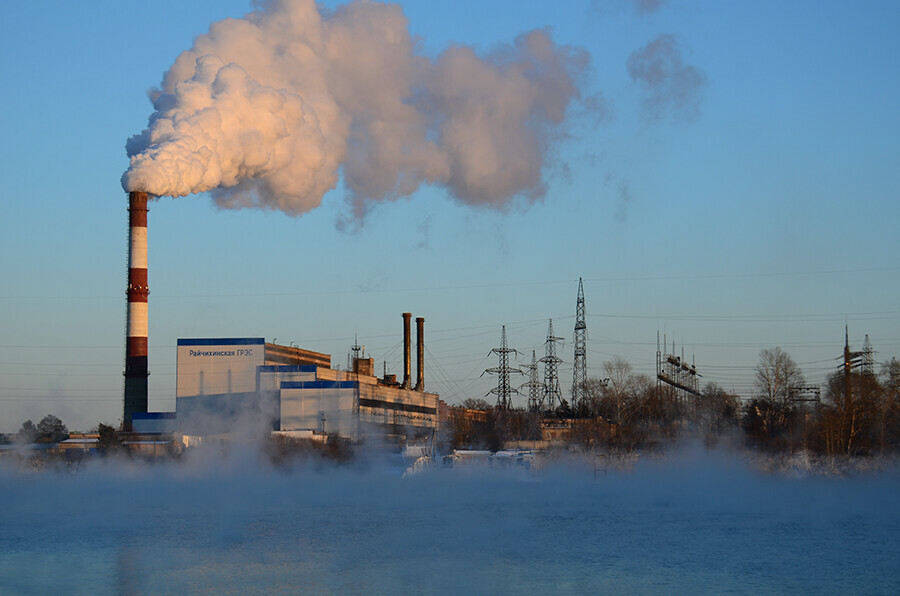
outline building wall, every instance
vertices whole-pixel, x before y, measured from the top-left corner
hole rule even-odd
[[[280,430],[285,431],[308,430],[317,430],[352,438],[357,436],[355,405],[358,383],[351,381],[340,381],[316,380],[315,381],[283,382],[281,386],[281,413]]]
[[[330,355],[303,349],[292,346],[284,346],[272,343],[265,343],[265,364],[270,365],[310,365],[325,368],[331,368],[331,359]]]
[[[279,396],[277,392],[252,391],[252,392],[188,396],[176,398],[177,426],[180,432],[193,435],[225,434],[235,432],[246,432],[250,433],[279,429]]]
[[[257,390],[257,368],[265,363],[264,338],[239,338],[233,339],[215,338],[213,339],[179,339],[177,343],[177,367],[176,398],[192,396],[254,392]]]
[[[438,399],[436,394],[421,392],[381,385],[362,385],[359,398],[359,414],[361,423],[368,424],[388,425],[424,429],[433,429],[437,427],[438,421]]]
[[[261,391],[279,391],[283,382],[291,382],[314,381],[317,377],[316,366],[272,365],[258,366],[258,386]]]
[[[173,433],[177,428],[176,414],[172,412],[154,412],[152,413],[134,413],[132,423],[132,431],[140,433]]]

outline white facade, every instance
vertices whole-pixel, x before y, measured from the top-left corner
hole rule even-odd
[[[239,339],[179,339],[177,349],[177,367],[176,398],[194,396],[257,392],[257,368],[263,365],[265,360],[264,338],[241,338]]]

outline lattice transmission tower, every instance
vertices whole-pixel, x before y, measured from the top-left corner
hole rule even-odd
[[[563,338],[554,336],[553,330],[552,319],[550,319],[547,338],[545,343],[546,355],[540,360],[544,365],[544,384],[542,400],[542,404],[546,403],[550,411],[553,411],[562,401],[558,377],[558,364],[563,361],[556,354],[556,342],[563,342]]]
[[[539,381],[538,363],[535,350],[533,350],[532,363],[521,366],[528,371],[529,380],[519,387],[521,389],[527,387],[529,396],[528,401],[528,407],[531,412],[540,412],[542,408],[542,395],[543,383]]]
[[[868,333],[867,335],[866,333],[861,355],[861,365],[860,365],[862,372],[866,373],[870,375],[874,375],[875,369],[875,352],[869,339]]]
[[[579,277],[579,282],[576,306],[576,321],[574,329],[574,357],[572,395],[572,406],[574,410],[583,403],[587,378],[586,355],[586,349],[587,329],[585,319],[585,305],[582,279]]]
[[[510,409],[512,405],[511,397],[513,393],[519,394],[518,390],[510,387],[510,374],[515,373],[522,374],[521,370],[517,368],[511,368],[509,364],[509,353],[518,354],[516,350],[507,346],[507,339],[504,325],[502,329],[500,348],[493,348],[489,354],[497,354],[499,358],[499,367],[486,369],[485,373],[498,374],[498,383],[497,387],[490,390],[486,395],[497,394],[497,409]]]

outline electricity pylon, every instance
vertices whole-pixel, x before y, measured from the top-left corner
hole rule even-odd
[[[509,363],[509,353],[517,353],[516,349],[508,348],[506,335],[505,324],[502,328],[501,343],[501,348],[493,348],[489,354],[496,353],[499,357],[499,367],[486,369],[484,373],[498,374],[498,386],[490,391],[487,395],[493,394],[497,394],[497,409],[510,409],[512,406],[511,394],[520,392],[510,386],[510,373],[517,373],[522,374],[521,370],[517,368],[510,368]]]
[[[538,366],[536,356],[536,351],[533,350],[532,364],[522,365],[528,372],[529,380],[519,387],[520,389],[526,387],[529,389],[528,394],[529,394],[528,405],[529,410],[533,412],[540,412],[542,408],[542,397],[543,383],[540,382],[539,377]]]
[[[576,321],[574,329],[574,357],[572,395],[572,409],[577,409],[584,400],[587,376],[586,363],[586,338],[587,332],[585,318],[585,305],[582,280],[580,277],[579,282],[576,309]]]
[[[563,337],[557,337],[553,335],[553,327],[551,318],[549,325],[547,338],[545,343],[546,351],[546,355],[540,360],[544,365],[544,387],[542,403],[546,403],[551,413],[562,401],[558,377],[558,364],[563,361],[556,354],[556,343],[563,341]]]

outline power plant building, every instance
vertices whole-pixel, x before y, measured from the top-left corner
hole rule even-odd
[[[394,374],[379,378],[373,375],[374,363],[370,358],[354,358],[350,371],[333,369],[330,355],[266,342],[263,338],[219,338],[179,339],[177,343],[176,411],[179,430],[186,434],[220,434],[246,430],[313,431],[358,440],[369,435],[395,434],[408,436],[427,435],[438,426],[438,396],[424,391],[422,328],[423,319],[419,318],[418,382],[411,388],[409,358],[409,314],[404,312],[404,378],[398,383]]]
[[[129,213],[126,346],[124,375],[123,430],[156,433],[176,431],[201,435],[231,433],[238,430],[317,431],[357,440],[371,433],[407,435],[428,434],[438,426],[438,396],[424,391],[424,369],[423,318],[417,318],[417,380],[414,387],[411,382],[410,313],[403,313],[404,329],[403,381],[397,382],[395,376],[375,377],[373,359],[354,358],[350,371],[332,369],[330,355],[265,342],[264,338],[216,338],[178,339],[177,347],[176,413],[148,412],[148,243],[147,224],[148,202],[152,197],[143,191],[131,191],[129,195]]]

